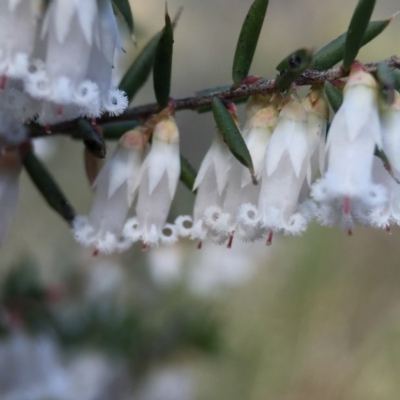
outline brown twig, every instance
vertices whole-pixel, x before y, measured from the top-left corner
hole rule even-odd
[[[256,94],[265,94],[277,91],[276,83],[276,79],[261,79],[253,84],[247,84],[225,90],[213,92],[206,95],[196,96],[177,99],[174,100],[175,107],[175,111],[186,110],[196,110],[202,107],[210,106],[214,97],[232,101],[238,99],[247,97]],[[143,121],[160,111],[160,109],[157,103],[153,103],[127,109],[122,115],[115,117],[105,115],[96,122],[100,124],[112,122],[123,121],[138,120]],[[324,83],[326,80],[332,82],[339,79],[344,78],[349,74],[339,67],[324,71],[310,70],[305,71],[294,84],[298,86],[304,86]],[[49,127],[52,133],[69,134],[75,130],[77,126],[77,120],[59,124]],[[400,69],[400,57],[392,56],[385,60],[390,69]],[[31,129],[31,137],[47,136],[45,128],[36,126]],[[375,73],[379,63],[369,63],[365,65],[367,71],[371,73]]]

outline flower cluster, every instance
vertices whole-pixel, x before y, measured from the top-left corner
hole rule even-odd
[[[110,0],[53,0],[44,13],[42,3],[34,0],[0,0],[0,109],[20,122],[35,121],[43,126],[81,117],[95,118],[106,112],[115,115],[122,113],[128,105],[125,94],[112,86],[111,80],[114,56],[121,46],[115,18]]]
[[[248,121],[242,132],[254,165],[254,172],[259,184],[254,186],[249,172],[232,154],[218,131],[201,165],[193,187],[197,192],[192,216],[179,216],[172,225],[166,222],[180,173],[179,160],[178,129],[172,116],[160,120],[154,130],[151,149],[143,162],[145,127],[127,133],[122,139],[114,156],[106,165],[95,182],[96,196],[89,218],[79,217],[75,220],[74,231],[77,241],[105,253],[126,249],[134,242],[142,240],[144,247],[165,243],[175,243],[181,236],[197,240],[200,248],[204,239],[231,247],[234,236],[245,242],[264,240],[270,245],[274,232],[281,232],[286,235],[301,235],[313,219],[326,226],[339,225],[350,233],[355,223],[389,229],[391,224],[400,222],[400,166],[398,156],[400,152],[400,94],[396,93],[394,102],[390,104],[380,101],[377,81],[356,61],[344,86],[342,105],[332,120],[328,134],[329,109],[322,86],[313,86],[306,97],[300,98],[294,89],[283,98],[280,94],[250,97],[247,106]],[[125,222],[130,208],[136,197],[135,217]],[[385,164],[375,154],[377,150],[384,151],[388,160]],[[233,109],[232,115],[238,126],[237,117]]]

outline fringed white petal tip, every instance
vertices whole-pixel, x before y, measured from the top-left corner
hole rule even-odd
[[[93,245],[95,241],[94,233],[94,229],[89,223],[87,216],[76,216],[72,224],[72,230],[74,238],[76,242],[85,247],[89,247]]]
[[[178,234],[178,230],[175,225],[171,224],[166,224],[161,233],[160,239],[162,244],[167,245],[171,245],[175,244],[178,240],[179,238]]]
[[[177,229],[178,235],[181,237],[188,237],[191,235],[193,228],[193,221],[191,217],[189,216],[178,216],[175,221],[175,225]]]
[[[367,207],[369,207],[374,208],[379,207],[384,205],[387,200],[387,191],[385,187],[381,185],[377,184],[371,184],[371,185],[365,196],[360,199],[364,202]]]
[[[86,115],[91,118],[96,118],[101,115],[100,96],[99,88],[97,84],[88,80],[83,82],[75,89],[73,97],[76,104],[82,108],[82,113]]]
[[[28,94],[37,99],[43,100],[49,98],[51,94],[51,87],[49,79],[45,71],[39,69],[35,72],[30,74],[28,78],[25,83],[25,89]]]
[[[263,239],[265,236],[267,232],[264,228],[260,226],[256,226],[252,227],[240,224],[239,225],[239,226],[237,230],[236,229],[237,234],[236,235],[242,242],[247,243],[252,243]]]
[[[386,228],[391,224],[392,220],[389,207],[380,207],[371,210],[368,215],[368,219],[365,223],[381,229],[385,229]]]
[[[120,115],[124,112],[128,105],[128,100],[126,94],[122,91],[117,89],[109,90],[109,94],[107,99],[103,104],[103,108],[112,116],[116,116]]]
[[[204,225],[204,223],[202,219],[199,220],[193,223],[193,226],[190,233],[190,239],[195,240],[204,240],[207,234],[207,229]]]
[[[135,217],[126,221],[126,222],[123,229],[123,237],[127,238],[128,239],[133,243],[139,241],[141,238],[141,233],[139,229],[138,219]]]
[[[69,104],[73,102],[73,88],[71,80],[64,76],[62,76],[57,79],[51,83],[51,88],[52,86],[50,97],[49,95],[49,100],[59,105],[64,105]]]
[[[305,216],[298,212],[297,212],[290,217],[288,223],[284,228],[284,234],[287,235],[291,235],[296,236],[300,235],[305,232],[306,229],[308,224],[308,220]]]
[[[228,234],[230,230],[230,214],[222,212],[222,209],[216,206],[208,206],[204,212],[204,221],[205,225],[218,234]]]
[[[315,216],[317,220],[321,225],[329,227],[333,227],[335,224],[339,222],[341,216],[341,212],[336,209],[331,205],[327,204],[323,204],[316,209]]]
[[[247,204],[243,204],[239,207],[238,216],[238,223],[246,227],[253,228],[259,228],[261,223],[261,216],[258,210],[254,205],[250,203],[245,203]]]
[[[312,184],[310,193],[313,198],[318,202],[325,202],[331,200],[332,198],[328,188],[328,186],[326,181],[323,177]]]
[[[148,231],[148,229],[144,230],[141,231],[141,235],[144,246],[147,246],[154,247],[158,246],[160,239],[160,235],[155,225],[153,223]],[[139,228],[140,230],[140,225]]]
[[[275,207],[268,207],[268,209],[263,211],[264,212],[262,220],[262,226],[267,230],[279,231],[283,229],[286,225],[284,222],[281,210]]]

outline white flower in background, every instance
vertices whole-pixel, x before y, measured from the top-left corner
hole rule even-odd
[[[14,149],[3,151],[0,155],[0,245],[2,244],[6,236],[9,225],[16,212],[19,190],[19,179],[22,166],[22,162],[21,157],[18,151]]]
[[[193,213],[193,226],[191,238],[201,240],[199,245],[201,248],[201,242],[208,235],[212,239],[214,235],[218,240],[218,234],[214,234],[209,228],[210,224],[214,226],[218,220],[223,227],[227,221],[226,218],[221,221],[224,198],[229,178],[229,172],[232,166],[233,156],[224,142],[218,130],[211,146],[203,160],[194,183],[193,190],[197,190]],[[228,236],[224,235],[219,240],[225,241]]]
[[[0,112],[0,147],[15,146],[19,145],[28,139],[28,135],[27,130],[21,122],[13,117],[4,112]]]
[[[142,164],[143,150],[143,130],[139,128],[128,132],[120,140],[119,145],[112,158],[107,162],[94,182],[95,196],[91,211],[88,217],[77,217],[74,222],[74,235],[77,241],[83,245],[93,247],[102,253],[108,253],[125,250],[132,244],[134,238],[123,236],[123,230],[129,210],[137,193],[140,180],[140,169]]]
[[[44,59],[35,61],[29,69],[30,73],[27,79],[26,89],[31,96],[41,101],[41,107],[38,113],[37,121],[42,124],[53,123],[82,116],[87,116],[93,118],[100,116],[102,112],[106,111],[113,115],[120,115],[127,106],[127,100],[124,94],[111,86],[111,79],[114,56],[116,50],[121,50],[118,31],[110,0],[88,0],[84,2],[75,0],[54,0],[50,5],[43,23],[41,37],[36,46],[45,46]]]
[[[136,209],[138,227],[144,246],[153,245],[157,245],[159,241],[171,243],[177,240],[177,229],[172,225],[165,226],[172,201],[179,181],[180,171],[179,132],[174,117],[171,116],[158,122],[154,129],[151,148],[141,168],[139,193]]]
[[[358,210],[354,211],[359,214],[383,205],[386,200],[386,192],[385,187],[372,183],[372,169],[375,146],[381,147],[381,131],[378,112],[377,95],[377,84],[374,78],[366,72],[361,64],[355,61],[351,69],[350,76],[345,86],[343,103],[333,120],[328,135],[327,146],[328,166],[324,177],[313,185],[312,194],[315,200],[323,206],[319,213],[321,222],[324,218],[321,214],[321,210],[329,210],[330,205],[335,208],[341,204],[344,215],[349,215],[352,210],[352,202],[356,202]]]
[[[261,220],[264,227],[269,230],[268,243],[271,242],[273,232],[282,230],[287,234],[297,235],[305,230],[308,220],[307,216],[299,212],[298,207],[299,193],[306,178],[306,174],[310,167],[310,156],[306,112],[300,101],[293,97],[283,107],[279,116],[277,125],[268,143],[265,155],[265,164],[258,206],[258,210],[261,215]]]
[[[21,80],[25,78],[28,72],[29,59],[33,51],[34,42],[36,27],[36,17],[38,2],[34,0],[0,0],[0,75],[1,79],[0,88],[4,90],[8,79],[17,79]]]
[[[230,171],[228,187],[223,206],[223,212],[229,214],[229,233],[233,236],[233,232],[237,230],[241,238],[246,241],[253,241],[258,237],[262,237],[262,230],[256,228],[252,219],[249,223],[239,224],[239,229],[237,229],[238,221],[238,216],[241,205],[249,203],[253,205],[257,205],[260,192],[266,147],[272,133],[276,125],[278,116],[278,111],[275,104],[271,103],[265,107],[257,111],[249,121],[246,130],[244,134],[247,147],[251,156],[254,168],[254,174],[258,181],[258,185],[254,185],[248,169],[238,162],[235,162]],[[242,223],[244,217],[248,215],[246,212],[242,213],[241,217]]]
[[[375,183],[382,185],[386,188],[388,198],[386,202],[382,207],[373,209],[370,213],[366,222],[378,227],[389,229],[390,224],[400,224],[400,186],[399,182],[400,176],[400,161],[399,157],[400,151],[400,94],[395,91],[395,100],[393,104],[389,106],[383,106],[381,112],[381,122],[383,149],[390,164],[385,167],[382,161],[374,156],[374,160],[372,176]],[[386,168],[390,168],[390,175],[389,173]]]

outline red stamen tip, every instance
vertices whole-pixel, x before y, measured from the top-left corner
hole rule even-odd
[[[57,113],[60,117],[63,113],[63,106],[61,105],[59,105],[57,109]]]
[[[94,256],[92,257],[95,257],[99,255],[99,251],[100,250],[96,249],[94,250],[92,255]]]
[[[266,245],[269,246],[272,244],[273,234],[273,230],[270,230],[268,234],[267,241],[266,240]]]
[[[392,234],[391,228],[389,224],[387,224],[385,229],[388,234]]]
[[[348,215],[350,212],[350,198],[347,196],[344,197],[343,209],[343,213],[346,215]]]
[[[197,246],[197,249],[200,250],[202,249],[202,246],[203,242],[201,241],[200,240]]]
[[[2,75],[0,81],[0,89],[3,90],[5,89],[7,81],[7,77],[6,75]]]
[[[50,127],[50,125],[48,124],[46,124],[45,129],[46,134],[51,134],[52,133]]]
[[[347,232],[348,236],[352,236],[353,234],[351,227],[350,230],[349,228]]]
[[[148,244],[147,243],[143,243],[142,246],[142,251],[147,251],[148,249]]]
[[[234,233],[231,233],[231,234],[228,241],[227,248],[230,248],[228,249],[232,248],[233,241],[234,237]]]

